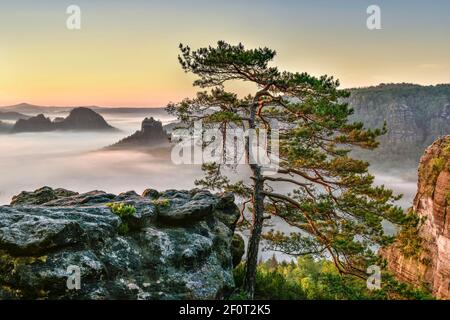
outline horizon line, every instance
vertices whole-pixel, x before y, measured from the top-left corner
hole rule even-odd
[[[35,107],[50,108],[75,108],[79,107],[96,108],[107,108],[114,109],[112,108],[147,109],[162,109],[166,106],[139,106],[130,104],[117,106],[111,105],[81,105],[43,105],[35,104],[27,102],[19,102],[19,103],[7,105],[0,105],[0,109],[5,108],[17,107],[23,105]],[[422,87],[431,87],[446,86],[450,85],[450,83],[425,84],[421,84],[406,82],[391,82],[389,83],[381,82],[376,85],[371,85],[343,88],[340,90],[354,90],[367,89],[379,87],[383,87],[397,85],[413,86]]]

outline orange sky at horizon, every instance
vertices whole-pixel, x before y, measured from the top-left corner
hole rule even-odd
[[[194,77],[183,72],[177,60],[179,42],[195,48],[211,45],[222,39],[233,44],[241,42],[248,48],[266,46],[278,51],[273,64],[283,70],[307,72],[316,76],[327,74],[339,79],[343,88],[365,87],[382,83],[412,83],[426,85],[450,83],[450,24],[448,4],[439,0],[431,4],[409,1],[402,4],[384,0],[379,0],[382,12],[383,30],[368,31],[366,24],[368,0],[350,1],[339,5],[334,1],[322,0],[315,2],[285,0],[282,4],[273,0],[212,2],[203,0],[181,1],[154,1],[132,0],[125,2],[76,0],[82,11],[82,30],[67,30],[66,25],[66,8],[70,1],[45,0],[41,1],[18,0],[2,6],[0,17],[0,107],[22,103],[49,106],[162,107],[192,95],[203,89],[191,87]],[[233,84],[229,87],[241,96],[249,92],[246,85]]]

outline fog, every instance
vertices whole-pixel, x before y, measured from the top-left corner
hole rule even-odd
[[[34,190],[45,185],[53,187],[61,187],[80,192],[90,191],[95,189],[116,193],[131,190],[142,192],[145,188],[166,189],[181,189],[192,188],[194,179],[202,176],[199,166],[177,166],[172,164],[168,154],[158,154],[124,151],[101,151],[102,148],[112,144],[139,129],[144,116],[154,116],[165,124],[175,120],[168,115],[159,111],[154,114],[102,114],[111,125],[122,130],[118,132],[97,133],[87,132],[61,132],[4,134],[0,134],[0,204],[8,204],[13,196],[24,190]],[[406,168],[405,170],[389,171],[374,170],[377,184],[382,184],[405,196],[397,203],[405,208],[410,207],[416,190],[416,173],[415,168]]]
[[[0,135],[0,204],[8,204],[13,196],[24,190],[34,190],[43,186],[60,187],[79,192],[98,190],[115,193],[131,190],[141,192],[147,188],[154,188],[160,190],[173,188],[184,189],[192,188],[194,179],[201,176],[201,169],[197,166],[178,166],[172,165],[168,154],[157,154],[123,151],[99,151],[103,148],[114,143],[139,129],[145,115],[104,115],[105,119],[112,125],[123,131],[119,132],[96,133],[88,132],[60,132],[5,134]],[[173,120],[168,116],[154,115],[165,124]]]
[[[24,190],[34,190],[43,186],[61,187],[80,192],[99,190],[116,193],[131,190],[142,192],[145,188],[166,189],[184,189],[194,187],[193,181],[202,175],[199,167],[190,165],[178,166],[172,164],[168,154],[158,154],[124,151],[100,151],[105,147],[114,143],[139,129],[143,118],[153,116],[166,124],[175,119],[159,110],[143,113],[101,113],[111,125],[122,130],[118,132],[97,133],[87,132],[59,132],[8,134],[0,134],[0,204],[8,204],[13,196]],[[382,184],[405,196],[397,203],[405,208],[410,207],[416,190],[416,168],[406,168],[406,170],[388,172],[374,169],[377,184]],[[68,115],[64,113],[47,115],[51,117]]]
[[[404,171],[398,170],[394,170],[387,172],[382,172],[374,170],[372,172],[375,176],[375,183],[379,185],[383,185],[395,191],[395,195],[402,194],[403,196],[396,204],[406,209],[412,206],[412,203],[417,190],[417,172],[414,168],[409,168],[409,170]]]
[[[43,186],[60,187],[79,192],[98,190],[115,193],[133,190],[140,193],[147,188],[153,188],[158,190],[175,189],[189,189],[194,187],[194,180],[201,177],[202,173],[199,166],[189,165],[178,166],[171,163],[169,152],[154,152],[148,153],[128,151],[102,151],[101,149],[114,143],[139,129],[144,116],[154,116],[165,124],[174,120],[170,117],[160,112],[155,114],[102,114],[109,123],[122,131],[118,132],[96,133],[88,132],[56,132],[40,133],[0,134],[0,204],[9,204],[13,196],[25,190],[31,191]],[[405,208],[410,207],[416,190],[416,168],[407,168],[404,170],[390,171],[375,169],[371,172],[376,175],[376,183],[392,188],[396,193],[405,195],[397,204]],[[295,230],[275,217],[264,230],[277,229],[288,233]],[[290,191],[285,184],[275,184],[275,190],[280,193]],[[242,170],[238,173],[233,173],[234,180],[248,175],[248,170]],[[271,256],[273,252],[260,252],[264,261]],[[282,260],[290,259],[287,255],[277,253],[277,259]],[[392,226],[386,225],[386,230],[392,231]]]

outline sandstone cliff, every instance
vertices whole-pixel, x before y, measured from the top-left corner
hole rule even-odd
[[[381,252],[387,258],[388,268],[401,280],[420,286],[427,287],[437,298],[450,299],[450,136],[445,136],[434,142],[425,152],[420,161],[418,172],[419,179],[418,184],[418,191],[415,198],[412,210],[417,214],[421,221],[414,230],[405,230],[399,233],[399,238],[395,244]]]
[[[170,190],[161,193],[150,189],[139,195],[132,191],[116,195],[99,191],[80,194],[66,190],[45,187],[33,192],[23,192],[15,197],[10,206],[0,206],[0,299],[204,299],[213,299],[222,297],[233,288],[233,261],[237,264],[240,260],[232,250],[234,226],[240,214],[231,194],[217,196],[203,190],[180,191]],[[68,266],[79,266],[81,273],[81,285],[79,290],[67,288],[67,279],[71,274],[68,270]],[[132,214],[120,214],[111,208],[111,204],[134,208]]]
[[[424,149],[440,136],[450,134],[450,85],[423,86],[410,84],[387,84],[366,88],[352,89],[349,101],[355,112],[351,120],[362,121],[366,127],[382,127],[385,120],[387,125],[387,134],[380,138],[380,147],[374,151],[362,152],[363,157],[371,161],[371,164],[381,165],[385,164],[385,167],[403,169],[406,163],[410,166],[416,166]]]

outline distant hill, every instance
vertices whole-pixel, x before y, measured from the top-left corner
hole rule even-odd
[[[29,116],[18,112],[12,111],[7,111],[3,112],[0,108],[0,120],[12,120],[16,121],[20,119],[27,119],[31,117]]]
[[[48,107],[39,106],[25,103],[9,106],[6,106],[0,107],[0,111],[3,112],[15,112],[27,114],[32,114],[45,113]]]
[[[32,115],[44,114],[67,113],[79,106],[41,106],[25,103],[20,103],[20,104],[8,106],[0,106],[0,112],[14,112],[27,114]],[[102,107],[94,106],[83,106],[83,108],[87,108],[95,111],[104,109]]]
[[[164,108],[133,108],[117,107],[111,108],[113,107],[93,107],[92,109],[99,113],[116,114],[141,114],[156,113],[167,114],[167,113]]]
[[[12,125],[11,125],[0,120],[0,133],[3,133],[8,132],[12,129]]]
[[[78,107],[72,106],[67,107],[57,106],[41,106],[25,103],[15,105],[7,106],[0,106],[0,112],[14,112],[28,114],[32,115],[43,114],[50,114],[57,113],[68,112]],[[165,114],[166,112],[164,108],[139,108],[111,107],[89,106],[81,106],[95,111],[99,113],[118,114],[143,113],[160,113]]]
[[[59,130],[91,131],[117,130],[117,129],[109,125],[100,114],[88,108],[80,107],[72,110],[67,118],[57,118],[56,121],[52,121],[48,118],[41,114],[38,115],[25,120],[24,119],[18,120],[12,129],[12,133],[27,132],[41,132]]]
[[[383,163],[400,167],[411,164],[417,166],[420,157],[424,149],[439,137],[450,133],[450,84],[431,86],[423,86],[411,84],[384,84],[374,87],[351,89],[351,95],[348,101],[355,111],[350,120],[361,121],[368,127],[374,128],[382,126],[386,120],[388,132],[382,137],[380,146],[377,150],[369,152],[359,152],[363,157],[375,163]]]

